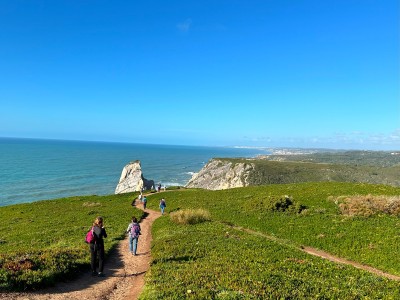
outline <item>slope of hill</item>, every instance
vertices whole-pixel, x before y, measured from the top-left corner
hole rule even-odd
[[[400,297],[398,283],[351,267],[334,263],[306,254],[299,249],[303,246],[311,246],[342,257],[400,275],[398,251],[398,218],[387,215],[351,218],[341,215],[335,202],[327,199],[332,196],[376,193],[380,194],[395,195],[400,192],[399,188],[386,186],[331,182],[323,183],[286,184],[239,188],[215,191],[205,190],[179,190],[165,195],[169,211],[176,211],[199,208],[208,209],[213,221],[192,225],[175,224],[169,217],[158,218],[153,227],[154,232],[153,260],[144,291],[140,299],[388,299]],[[274,205],[279,203],[283,195],[291,195],[293,202],[307,208],[299,212],[295,210],[276,210]],[[157,209],[157,195],[149,196],[150,208]]]
[[[141,299],[399,299],[398,282],[375,274],[306,254],[301,248],[311,246],[340,257],[373,267],[394,275],[400,275],[398,217],[384,213],[378,213],[367,217],[342,215],[338,205],[333,199],[341,196],[373,194],[391,196],[400,194],[399,188],[389,186],[347,183],[327,182],[317,183],[279,184],[238,188],[216,191],[193,189],[181,189],[148,195],[148,208],[157,209],[160,197],[167,199],[167,214],[155,221],[153,228],[152,258],[150,270],[146,275],[146,284]],[[56,281],[66,274],[75,274],[77,267],[88,267],[88,255],[83,239],[88,222],[99,213],[106,217],[108,235],[106,247],[109,252],[122,238],[131,211],[129,210],[132,194],[121,195],[78,197],[11,206],[0,208],[0,218],[8,225],[0,229],[0,287],[5,290],[14,287],[38,288],[46,284],[51,284],[50,274]],[[212,220],[192,225],[175,224],[169,216],[172,212],[189,210],[198,208],[209,210]],[[56,235],[69,225],[70,235]],[[21,232],[25,236],[21,242]]]
[[[385,155],[386,159],[379,160],[376,153],[371,154],[362,152],[352,153],[350,154],[341,154],[339,153],[330,155],[321,153],[302,155],[274,155],[256,159],[211,159],[199,173],[194,175],[187,185],[188,188],[222,189],[226,187],[233,187],[288,183],[333,181],[340,182],[359,182],[375,184],[383,184],[395,186],[400,186],[400,164],[397,162],[400,156],[396,155]],[[368,157],[363,161],[364,154]]]
[[[337,151],[320,150],[316,151],[299,149],[295,151],[284,150],[276,151],[272,150],[273,154],[271,155],[266,155],[260,156],[258,158],[276,161],[296,161],[320,163],[341,164],[360,166],[390,167],[399,166],[400,164],[400,151],[360,151],[356,150],[350,151]]]

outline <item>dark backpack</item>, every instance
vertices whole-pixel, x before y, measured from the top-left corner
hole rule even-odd
[[[89,244],[94,243],[95,241],[95,235],[93,231],[93,226],[87,233],[85,238],[85,242]]]
[[[140,234],[140,228],[139,224],[135,223],[134,223],[131,228],[131,235],[133,238],[137,238]]]

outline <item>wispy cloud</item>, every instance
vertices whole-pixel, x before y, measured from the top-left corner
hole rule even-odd
[[[359,131],[335,133],[331,135],[323,136],[286,137],[255,137],[247,136],[243,137],[243,141],[253,145],[274,146],[308,147],[342,148],[379,149],[398,149],[400,146],[400,129],[397,129],[392,132],[384,133],[372,133]]]
[[[190,29],[192,24],[192,20],[189,18],[187,19],[183,22],[177,24],[177,29],[182,32],[188,32]]]

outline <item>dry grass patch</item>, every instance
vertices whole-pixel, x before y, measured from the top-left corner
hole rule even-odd
[[[200,223],[211,220],[211,216],[209,212],[207,210],[203,209],[183,209],[185,210],[181,210],[174,212],[170,213],[171,220],[176,223],[179,224],[195,224]]]
[[[101,206],[101,203],[97,202],[84,202],[83,205],[83,207],[90,207]]]
[[[369,216],[382,213],[390,215],[400,216],[400,196],[373,195],[368,195],[343,196],[337,197],[331,197],[328,199],[334,201],[338,205],[340,210],[343,215],[354,216]]]

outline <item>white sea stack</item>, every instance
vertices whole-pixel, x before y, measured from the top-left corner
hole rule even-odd
[[[151,189],[152,186],[154,186],[154,181],[145,179],[142,172],[140,161],[136,160],[126,165],[123,169],[120,177],[119,182],[115,190],[115,194],[119,194],[124,193],[140,191],[144,188],[145,189]]]

